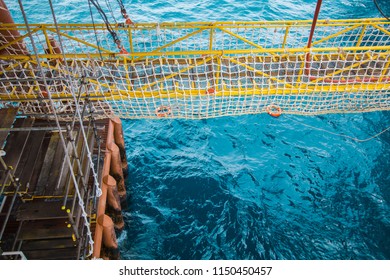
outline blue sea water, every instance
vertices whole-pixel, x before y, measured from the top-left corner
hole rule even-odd
[[[200,0],[196,1],[186,0],[122,0],[133,21],[138,22],[190,21],[213,21],[280,20],[311,19],[314,13],[316,0],[257,0],[251,1],[245,0],[241,1],[225,0]],[[336,1],[325,0],[322,5],[320,18],[325,19],[365,18],[370,17],[381,17],[372,0],[344,0]],[[83,23],[91,22],[88,0],[52,0],[58,22]],[[53,22],[49,4],[49,0],[21,0],[28,15],[29,23],[44,23]],[[98,0],[111,20],[113,15],[118,22],[122,18],[117,0]],[[14,16],[16,21],[22,23],[23,19],[20,13],[19,5],[17,0],[4,0]],[[102,22],[97,12],[93,9],[94,19],[98,22]]]
[[[223,118],[200,121],[147,121],[124,121],[127,151],[130,162],[130,186],[129,209],[126,214],[127,226],[121,238],[122,257],[132,259],[390,259],[389,180],[389,134],[385,134],[369,142],[360,143],[344,138],[307,128],[297,121],[334,132],[362,138],[372,135],[390,124],[389,113],[362,114],[309,117],[284,116],[275,119],[267,115],[257,115]]]
[[[364,139],[381,131],[390,125],[390,112],[376,112],[361,114],[341,114],[307,117],[283,115],[276,119],[266,115],[253,115],[200,120],[123,120],[129,169],[128,186],[128,208],[124,214],[126,227],[119,237],[122,259],[390,259],[390,131],[370,141],[360,142],[314,129],[316,127],[330,132]],[[177,1],[173,0],[125,1],[125,5],[133,20],[138,22],[244,20],[279,20],[312,18],[316,0],[239,1],[225,0]],[[340,1],[324,1],[320,18],[359,18],[380,16],[371,0],[344,0]],[[76,0],[53,1],[59,22],[90,22],[88,2]],[[52,22],[47,1],[24,1],[30,22]],[[23,22],[16,1],[6,1],[17,21]],[[120,20],[119,8],[115,1],[110,0],[115,19]],[[105,7],[105,0],[100,3]]]

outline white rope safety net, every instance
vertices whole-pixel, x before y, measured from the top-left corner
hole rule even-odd
[[[302,114],[307,115],[390,110],[389,66],[390,62],[390,23],[384,19],[363,19],[356,20],[318,21],[311,49],[305,48],[310,30],[311,21],[257,22],[172,23],[117,25],[115,29],[124,47],[120,52],[103,25],[58,24],[59,32],[51,24],[31,25],[31,35],[23,24],[12,27],[21,34],[27,53],[33,53],[30,36],[34,39],[39,58],[18,52],[15,46],[22,41],[10,43],[4,34],[0,38],[0,52],[0,106],[12,106],[17,103],[24,113],[49,116],[55,112],[61,120],[70,118],[76,109],[74,94],[80,86],[80,81],[85,79],[87,83],[81,93],[78,103],[81,107],[87,100],[92,102],[92,110],[99,119],[116,115],[122,118],[174,118],[197,119],[269,112],[275,110],[284,114]],[[54,110],[49,104],[47,88],[54,101]],[[39,70],[38,66],[42,67],[43,75]],[[43,84],[45,78],[48,88]]]

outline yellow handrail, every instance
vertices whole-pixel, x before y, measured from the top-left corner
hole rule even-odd
[[[0,34],[7,34],[6,30],[17,29],[22,36],[8,41],[1,46],[0,65],[0,105],[18,103],[25,112],[45,114],[47,107],[39,107],[41,103],[47,102],[50,93],[60,113],[72,112],[71,102],[74,94],[80,90],[80,100],[91,100],[104,116],[111,115],[110,110],[123,117],[157,118],[156,111],[161,106],[172,106],[169,117],[188,118],[202,118],[265,112],[266,104],[277,103],[284,112],[303,114],[382,110],[390,109],[390,24],[386,19],[324,20],[318,21],[311,48],[306,47],[312,20],[289,21],[189,22],[138,23],[128,26],[114,26],[115,31],[129,54],[121,54],[103,24],[58,24],[59,33],[53,24],[31,24],[31,35],[22,24],[4,24],[0,26]],[[31,53],[30,36],[35,40],[37,55],[12,55],[12,46],[24,40]],[[54,38],[63,46],[62,53],[56,53],[51,43]],[[82,85],[81,79],[88,84]]]

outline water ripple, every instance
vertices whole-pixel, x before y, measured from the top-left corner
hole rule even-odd
[[[123,0],[132,20],[136,22],[157,22],[180,21],[244,21],[251,20],[255,21],[274,20],[294,20],[311,18],[315,9],[316,0],[294,0],[272,1],[268,0],[254,1],[208,0],[192,1],[186,0],[182,1],[174,0],[159,1]],[[330,18],[337,19],[352,18],[381,17],[372,0],[350,0],[346,1],[339,1],[336,5],[331,1],[324,1],[319,18]],[[58,21],[64,23],[91,23],[88,1],[72,0],[52,0]],[[35,1],[23,1],[24,8],[27,12],[30,23],[49,23],[53,22],[48,1]],[[108,1],[113,12],[111,13],[105,1],[99,1],[111,21],[115,19],[119,22],[123,21],[117,1]],[[17,1],[5,0],[14,17],[16,22],[23,23],[23,18]],[[95,9],[93,9],[95,22],[103,22]]]
[[[305,127],[294,120],[333,132],[361,138],[373,135],[390,124],[390,113],[378,113],[313,117],[282,117],[275,119],[268,116],[245,116],[214,119],[205,121],[159,120],[124,121],[126,147],[129,164],[128,193],[129,209],[125,212],[126,228],[119,238],[122,258],[127,259],[390,259],[389,181],[390,133],[384,134],[370,142],[360,143]],[[123,0],[131,17],[135,22],[255,20],[286,20],[311,19],[316,0],[242,1],[219,0],[181,1],[175,0],[159,1]],[[332,1],[324,1],[319,18],[359,18],[380,16],[371,0],[342,0],[336,4]],[[88,2],[76,0],[53,0],[58,22],[90,23]],[[30,23],[48,23],[53,22],[47,1],[23,1]],[[17,1],[5,0],[17,22],[23,22]],[[115,19],[122,21],[119,7],[111,0]],[[95,11],[94,16],[96,22],[102,22]]]
[[[310,129],[283,117],[276,120],[265,115],[222,118],[203,121],[150,121],[144,120],[124,122],[128,156],[130,163],[130,177],[128,182],[131,187],[129,202],[131,215],[126,231],[128,241],[122,241],[122,254],[123,258],[156,259],[389,259],[390,242],[386,236],[390,232],[389,212],[389,190],[383,187],[389,182],[388,174],[382,170],[388,166],[389,136],[385,135],[368,143],[358,143],[339,137]],[[385,127],[389,122],[389,113],[371,113],[345,116],[295,117],[299,121],[331,131],[335,130],[362,138]],[[149,247],[146,254],[143,250],[146,239]]]

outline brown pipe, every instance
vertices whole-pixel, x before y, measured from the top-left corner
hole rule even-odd
[[[311,28],[307,45],[307,48],[310,49],[312,44],[312,41],[318,18],[322,3],[322,0],[317,0],[316,8],[315,11],[313,19]],[[308,52],[305,57],[306,62],[305,63],[305,74],[310,75],[310,65],[311,57],[309,52]]]
[[[113,178],[114,177],[117,183],[117,187],[121,203],[126,201],[126,190],[124,180],[123,172],[121,163],[120,152],[118,147],[115,143],[111,142],[113,143],[108,144],[108,149],[111,153],[110,174]]]
[[[119,117],[112,118],[112,119],[114,126],[114,138],[115,142],[119,148],[120,149],[124,151],[125,151],[125,147],[123,133],[121,121]]]
[[[126,177],[128,173],[128,166],[125,148],[125,144],[124,140],[123,129],[122,124],[120,118],[116,117],[115,116],[112,120],[114,124],[114,136],[115,142],[119,149],[121,158],[122,166],[124,177]]]
[[[106,149],[105,156],[103,164],[102,173],[102,178],[104,178],[110,174],[111,165],[112,157],[115,153],[116,161],[120,160],[119,150],[114,143],[114,125],[112,121],[108,121],[108,125],[106,143]],[[95,234],[94,235],[93,258],[105,258],[105,247],[102,251],[103,235],[103,226],[96,222]],[[108,192],[108,185],[102,181],[102,194],[99,198],[96,217],[99,217],[105,214]],[[108,148],[111,147],[115,151],[114,153]],[[107,184],[112,184],[112,183],[106,180]],[[125,191],[124,184],[123,186]],[[126,195],[123,197],[126,198]],[[114,144],[115,146],[111,145]],[[118,169],[121,170],[121,168]]]
[[[103,238],[103,227],[97,223],[96,225],[94,237],[94,245],[92,257],[95,258],[100,258],[102,242]],[[96,212],[97,217],[104,215],[106,207],[107,196],[108,188],[106,184],[101,184],[102,194],[99,198],[97,210],[97,214]],[[111,157],[111,153],[106,153],[102,174],[107,174],[109,173],[109,164]],[[105,168],[105,166],[108,166],[108,168]]]
[[[93,258],[100,258],[101,256],[102,239],[103,231],[103,227],[97,222],[94,237]],[[97,217],[99,217],[105,213],[107,196],[107,185],[103,183],[102,186],[102,194],[99,198],[97,210]],[[110,169],[111,156],[111,152],[107,151],[104,158],[102,172],[102,178],[109,175]],[[107,135],[107,140],[106,138],[107,145],[113,141],[113,125],[110,120],[108,124]]]
[[[9,46],[4,49],[0,50],[0,55],[25,55],[29,54],[26,46],[23,42],[23,40],[21,40]],[[1,45],[7,44],[17,39],[21,36],[19,32],[16,27],[10,27],[7,29],[0,29],[0,39]],[[0,0],[0,23],[5,24],[15,24],[13,19],[4,1],[5,0]]]
[[[104,251],[104,256],[108,258],[109,259],[119,259],[119,251],[114,226],[112,219],[108,216],[104,214],[98,217],[97,222],[103,229],[103,243],[105,247],[103,251]]]
[[[108,175],[103,178],[103,182],[107,185],[107,212],[111,218],[112,218],[114,223],[115,229],[119,230],[123,230],[125,224],[123,218],[121,210],[121,206],[120,199],[116,185],[116,181],[112,176]]]

